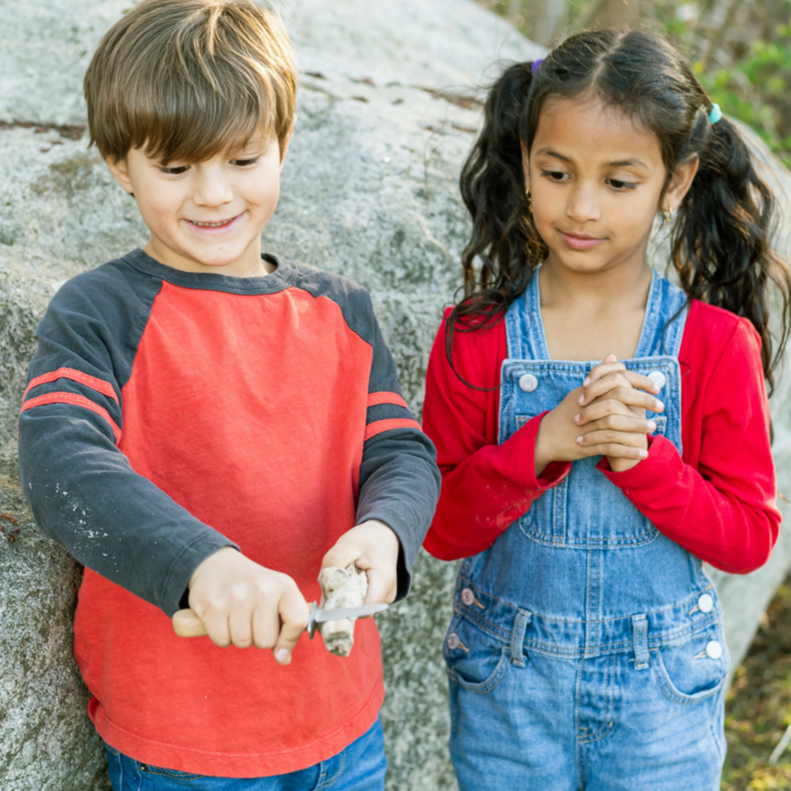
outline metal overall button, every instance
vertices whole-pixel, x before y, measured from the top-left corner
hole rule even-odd
[[[449,649],[454,650],[459,647],[460,641],[459,635],[453,632],[448,635],[447,644]]]
[[[521,376],[518,381],[518,385],[523,392],[529,393],[534,391],[538,386],[538,380],[533,374],[527,373]]]
[[[704,593],[699,597],[698,602],[698,608],[701,612],[705,614],[711,612],[714,606],[714,601],[711,595]]]
[[[461,593],[461,599],[464,604],[468,606],[473,604],[475,600],[475,596],[473,591],[469,588],[464,588]]]
[[[720,642],[713,640],[707,643],[705,650],[707,656],[712,659],[717,660],[721,658],[723,654],[723,648]]]
[[[648,374],[648,378],[656,385],[657,389],[661,390],[665,386],[666,382],[666,377],[663,372],[658,371],[654,371]]]

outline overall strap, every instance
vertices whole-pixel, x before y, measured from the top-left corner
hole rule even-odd
[[[540,318],[540,296],[538,276],[540,267],[531,273],[529,282],[524,292],[510,305],[505,317],[507,345],[507,359],[517,359],[548,360],[550,357]]]

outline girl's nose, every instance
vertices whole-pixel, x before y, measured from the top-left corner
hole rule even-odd
[[[582,223],[596,221],[601,218],[601,214],[599,202],[595,189],[589,186],[583,185],[572,191],[569,201],[567,205],[566,213],[568,217],[576,222]]]

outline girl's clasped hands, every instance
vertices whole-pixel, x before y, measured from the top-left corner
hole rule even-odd
[[[633,467],[648,455],[647,435],[657,429],[656,422],[646,418],[646,411],[658,413],[664,410],[664,405],[655,395],[660,390],[650,378],[630,370],[613,355],[607,355],[601,364],[593,368],[580,387],[571,391],[556,408],[548,412],[542,421],[536,442],[535,467],[537,477],[550,461],[572,461],[596,455],[606,456],[613,472],[622,472]]]

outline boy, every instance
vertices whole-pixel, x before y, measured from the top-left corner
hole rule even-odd
[[[367,293],[343,278],[301,267],[261,251],[260,234],[277,205],[281,169],[293,128],[296,79],[288,40],[277,18],[252,0],[143,0],[109,31],[100,44],[84,79],[91,139],[124,190],[133,195],[152,236],[145,246],[71,280],[55,296],[39,328],[39,341],[20,415],[20,465],[25,492],[39,524],[86,566],[75,621],[75,655],[92,696],[89,714],[107,745],[114,788],[170,788],[174,780],[189,779],[191,788],[383,788],[384,760],[378,711],[384,696],[378,634],[373,619],[358,621],[351,657],[333,657],[319,641],[302,638],[321,565],[356,565],[369,573],[368,603],[401,599],[409,588],[410,570],[432,515],[439,484],[433,449],[405,405]],[[187,605],[203,620],[211,640],[175,637],[168,616]]]

